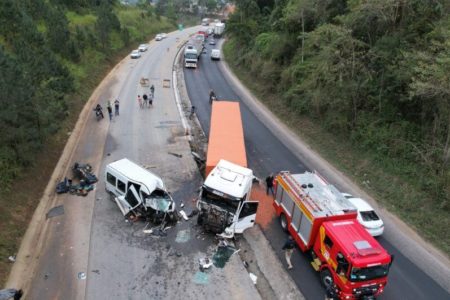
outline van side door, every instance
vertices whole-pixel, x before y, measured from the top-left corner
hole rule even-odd
[[[133,185],[130,185],[127,192],[124,196],[120,196],[116,198],[115,199],[116,202],[125,217],[130,211],[131,211],[142,205],[143,202],[138,193]]]

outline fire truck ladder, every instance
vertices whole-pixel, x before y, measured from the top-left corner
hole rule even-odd
[[[287,173],[283,173],[282,176],[290,185],[292,187],[292,191],[295,193],[298,198],[303,199],[306,204],[316,212],[318,211],[322,211],[322,210],[310,197],[307,192],[304,191],[304,190],[298,182],[292,176],[288,171]]]

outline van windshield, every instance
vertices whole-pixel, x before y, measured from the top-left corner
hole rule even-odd
[[[185,56],[186,59],[197,59],[197,54],[193,53],[186,53]]]
[[[169,195],[164,191],[156,189],[150,196],[147,197],[147,205],[154,209],[155,210],[159,211],[164,212],[168,211],[172,202],[172,200]]]
[[[385,265],[381,265],[372,267],[364,268],[355,268],[357,267],[352,268],[352,270],[350,274],[350,281],[355,282],[370,280],[387,276],[387,275],[389,271],[389,265],[387,264]]]

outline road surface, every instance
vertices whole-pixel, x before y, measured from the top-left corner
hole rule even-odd
[[[209,60],[210,49],[219,47],[207,45],[206,50],[201,59],[198,69],[184,69],[184,76],[188,93],[193,105],[197,106],[197,115],[204,131],[208,134],[209,130],[209,120],[211,108],[208,102],[209,89],[213,89],[219,99],[237,101],[241,102],[241,112],[243,120],[248,162],[250,167],[254,170],[255,175],[263,178],[272,172],[283,170],[289,170],[294,173],[307,171],[309,162],[305,159],[299,159],[298,153],[293,149],[288,148],[284,143],[283,137],[272,133],[271,126],[278,126],[272,122],[261,121],[260,116],[250,109],[246,101],[242,101],[243,92],[224,74],[222,63]],[[450,299],[450,295],[447,290],[443,288],[431,277],[414,263],[411,259],[407,258],[395,244],[397,236],[391,233],[395,225],[387,222],[385,235],[377,240],[391,253],[395,255],[395,260],[391,269],[387,287],[380,299]],[[295,268],[291,273],[294,280],[303,294],[308,299],[323,299],[324,291],[320,284],[319,276],[310,265],[307,256],[297,252],[293,258]],[[264,232],[278,256],[283,261],[283,253],[278,250],[286,239],[286,235],[281,229],[278,220],[274,219],[272,223]],[[447,266],[447,273],[440,274],[440,282],[447,283],[449,279],[447,275],[449,271]],[[336,178],[327,178],[330,182],[335,183]]]
[[[26,299],[209,299],[260,299],[258,292],[237,254],[204,272],[199,272],[199,258],[213,258],[217,253],[217,241],[214,236],[206,234],[196,226],[195,218],[183,220],[167,229],[166,235],[154,235],[143,232],[154,225],[141,222],[126,221],[110,195],[106,193],[103,175],[105,165],[115,160],[127,157],[162,177],[179,208],[182,202],[187,215],[193,210],[195,198],[202,179],[192,156],[189,144],[182,126],[172,90],[172,64],[179,45],[194,29],[189,29],[182,32],[172,32],[164,41],[150,43],[149,49],[138,59],[125,58],[103,81],[87,105],[91,106],[100,102],[104,107],[107,100],[120,99],[120,114],[110,121],[105,111],[105,119],[99,121],[95,119],[91,108],[86,118],[81,121],[83,125],[68,161],[72,164],[76,161],[92,164],[95,172],[100,177],[95,190],[84,197],[65,194],[56,196],[51,192],[51,206],[62,206],[64,210],[55,216],[41,220],[42,231],[39,242],[43,246],[27,251],[34,257],[29,261],[37,263],[36,269],[31,265],[20,273],[14,270],[10,283],[25,288]],[[141,77],[147,77],[155,87],[155,96],[152,107],[139,108],[137,96],[149,92],[149,87],[142,87],[139,83]],[[19,264],[27,259],[19,255]],[[66,176],[71,177],[70,171],[66,169]],[[29,287],[25,282],[30,279]]]

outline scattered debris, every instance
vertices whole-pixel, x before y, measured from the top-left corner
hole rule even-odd
[[[176,256],[179,257],[183,256],[182,255],[180,252],[176,252]]]
[[[50,209],[46,215],[46,219],[47,219],[62,215],[64,214],[64,206],[62,205],[58,206],[57,206]]]
[[[65,177],[63,181],[57,184],[56,189],[56,193],[58,194],[70,192],[69,191],[72,184],[72,180],[71,180],[66,177]]]
[[[185,212],[183,211],[185,210],[180,210],[180,212],[179,212],[183,218],[184,219],[187,221],[188,219],[189,221],[189,219]]]
[[[228,245],[228,244],[225,240],[221,240],[219,243],[218,248],[216,252],[213,256],[213,262],[215,267],[219,268],[223,268],[225,265],[229,260],[232,255],[240,251],[240,250],[241,249],[237,250],[233,247]]]
[[[86,279],[87,275],[86,277],[86,273],[82,272],[80,272],[78,273],[78,277],[81,281],[82,280]]]
[[[77,162],[76,161],[73,167],[72,166],[72,171],[76,179],[77,178],[81,180],[79,181],[83,180],[88,184],[93,184],[97,182],[98,180],[96,176],[92,173],[92,166],[89,164],[81,164]]]
[[[257,283],[257,276],[254,274],[250,272],[249,271],[249,275],[254,285],[258,284]]]
[[[190,230],[188,229],[184,230],[181,230],[177,232],[177,235],[175,241],[178,243],[185,243],[190,240]]]
[[[152,165],[143,165],[142,167],[146,169],[156,168],[156,166]]]
[[[112,153],[107,153],[107,156],[110,156],[111,154]]]
[[[191,218],[197,215],[198,214],[198,210],[195,209],[192,211],[191,212],[188,216],[190,218]]]
[[[209,269],[213,264],[212,260],[211,260],[208,258],[201,258],[200,260],[199,258],[200,270],[203,272],[204,269]]]
[[[153,229],[145,229],[144,228],[143,233],[149,234],[152,234],[153,233]]]
[[[47,280],[49,277],[49,275],[47,274],[44,275],[44,280]]]
[[[195,161],[200,164],[204,164],[206,161],[205,159],[201,157],[198,153],[194,152],[191,152],[191,153],[193,156]]]
[[[174,152],[168,152],[168,154],[172,155],[179,158],[182,158],[182,154],[172,153]]]
[[[183,208],[184,207],[184,203],[182,202],[181,201],[180,207]]]
[[[169,79],[163,79],[163,88],[170,88],[171,84],[170,85],[171,80]]]
[[[16,260],[16,255],[11,255],[13,256],[9,256],[8,259],[10,262],[15,262]]]
[[[208,284],[208,275],[206,273],[199,271],[194,275],[194,283],[198,284],[202,284],[203,285]]]
[[[100,271],[96,269],[97,270],[92,270],[92,272],[97,274],[100,275]]]
[[[245,268],[248,268],[249,266],[249,264],[245,261],[243,261],[243,264]]]

